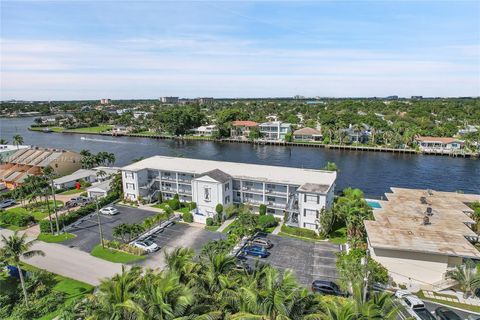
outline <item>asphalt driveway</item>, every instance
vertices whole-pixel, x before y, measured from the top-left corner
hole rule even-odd
[[[268,263],[276,267],[281,270],[290,269],[294,272],[298,281],[304,285],[309,285],[316,279],[335,280],[338,276],[336,270],[336,253],[340,251],[340,246],[332,244],[328,242],[310,242],[274,235],[268,235],[267,237],[274,245],[270,250],[270,256],[263,259],[247,256],[250,264],[253,265],[257,259],[264,263]]]

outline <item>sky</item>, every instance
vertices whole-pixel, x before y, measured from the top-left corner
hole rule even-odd
[[[196,97],[202,96],[223,97],[286,97],[296,95],[330,97],[412,96],[480,96],[480,1],[258,1],[43,1],[1,0],[0,5],[0,99],[35,100],[128,99],[153,99],[163,96]]]

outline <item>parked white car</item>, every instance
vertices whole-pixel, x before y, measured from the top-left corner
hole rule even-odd
[[[99,210],[100,212],[101,213],[105,215],[115,215],[119,213],[118,209],[117,209],[113,207],[105,207]]]
[[[140,248],[144,250],[148,253],[152,253],[158,251],[160,248],[157,244],[149,240],[140,240],[132,243],[133,246]]]
[[[404,306],[406,311],[415,319],[420,320],[437,320],[426,308],[422,300],[420,300],[417,296],[413,295],[405,295],[400,299],[400,303]]]

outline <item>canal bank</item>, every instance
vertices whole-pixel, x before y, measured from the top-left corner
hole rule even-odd
[[[54,131],[44,132],[37,130],[32,130],[29,126],[27,130],[45,133],[77,134],[86,135],[94,135],[118,137],[136,137],[140,138],[181,140],[206,141],[213,141],[219,143],[225,142],[234,143],[241,143],[257,145],[285,146],[298,147],[303,147],[320,148],[369,152],[384,152],[404,154],[418,154],[453,157],[472,158],[479,158],[480,153],[456,152],[449,153],[433,151],[421,151],[412,149],[398,148],[392,148],[377,146],[347,145],[326,144],[315,142],[292,142],[268,140],[260,140],[234,139],[230,138],[216,139],[210,137],[194,136],[175,136],[156,134],[126,133],[128,134],[115,134],[104,132],[81,132],[72,130]]]
[[[117,160],[115,165],[120,166],[129,164],[135,159],[157,155],[174,156],[203,159],[306,168],[321,169],[329,162],[335,162],[340,170],[337,181],[337,191],[349,186],[361,188],[368,197],[378,198],[388,191],[391,186],[410,188],[431,189],[446,191],[462,191],[466,193],[480,193],[480,160],[465,158],[441,157],[419,154],[410,154],[383,152],[366,152],[297,146],[267,145],[190,140],[154,139],[139,137],[114,137],[106,135],[99,136],[75,134],[48,134],[26,130],[33,121],[32,117],[19,119],[0,119],[0,137],[11,142],[14,135],[19,134],[23,136],[25,144],[78,151],[87,149],[94,153],[102,151],[114,153]],[[80,136],[85,136],[89,140],[82,140]]]

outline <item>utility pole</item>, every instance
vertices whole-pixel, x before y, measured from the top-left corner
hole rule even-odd
[[[102,248],[105,248],[103,235],[103,231],[102,229],[100,215],[99,216],[98,200],[97,196],[95,196],[96,212],[98,221],[99,229],[100,238],[101,242]]]
[[[49,220],[51,233],[54,234],[52,221],[51,217],[49,201],[48,196],[48,187],[46,191],[45,189],[45,195],[47,207],[48,212],[48,216]]]
[[[55,217],[56,222],[57,236],[60,232],[60,230],[58,221],[58,217],[56,204],[55,193],[53,181],[53,179],[50,175],[51,187],[53,202],[53,209]]]

